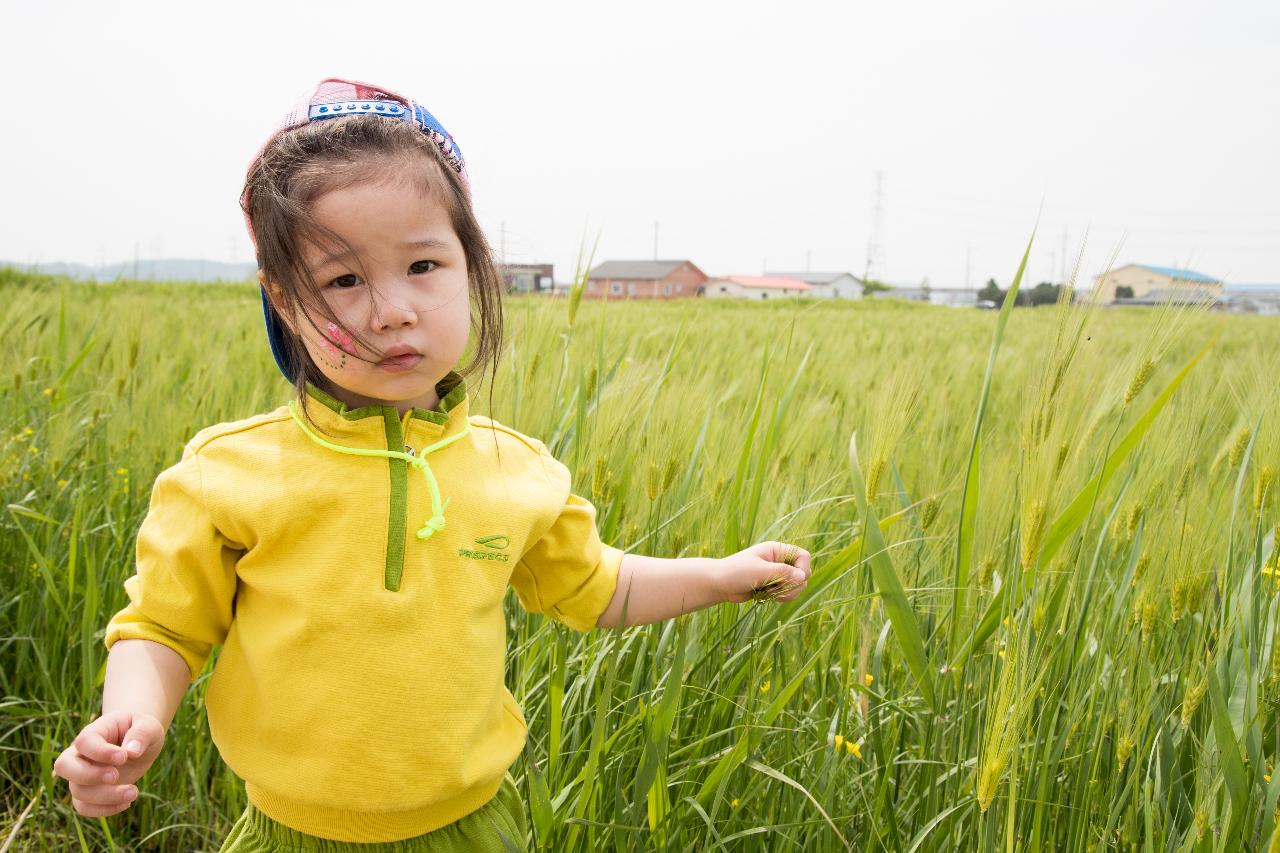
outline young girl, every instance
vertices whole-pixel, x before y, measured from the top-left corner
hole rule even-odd
[[[250,166],[241,202],[259,262],[269,346],[298,398],[272,412],[203,429],[185,446],[181,460],[158,476],[137,540],[137,572],[124,583],[130,602],[109,622],[103,711],[59,757],[54,770],[69,782],[75,810],[86,817],[118,814],[131,805],[187,686],[200,675],[214,645],[222,646],[205,694],[211,735],[224,761],[245,781],[248,804],[223,846],[223,851],[313,850],[417,850],[502,850],[527,844],[523,807],[508,771],[524,746],[527,725],[504,681],[506,587],[512,585],[522,606],[583,632],[627,625],[649,624],[720,602],[744,602],[764,584],[782,585],[778,600],[795,598],[810,574],[807,552],[769,541],[722,559],[661,559],[624,553],[599,541],[593,505],[571,492],[570,473],[540,441],[470,412],[466,376],[501,352],[501,280],[473,210],[464,160],[452,137],[421,105],[381,87],[326,78],[293,110]],[[476,328],[475,356],[461,373],[455,371]]]

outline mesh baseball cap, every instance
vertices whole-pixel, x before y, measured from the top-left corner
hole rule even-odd
[[[470,194],[469,180],[461,150],[440,122],[422,105],[408,98],[372,84],[338,78],[326,78],[312,88],[293,105],[285,115],[279,127],[258,150],[251,163],[247,174],[252,174],[266,148],[280,135],[314,122],[354,115],[372,115],[413,124],[433,141],[446,161],[460,177],[464,190]],[[267,336],[274,359],[286,379],[293,380],[294,370],[285,341],[284,325],[271,305],[263,281],[261,295]],[[250,213],[250,191],[247,181],[239,199],[249,235],[256,252],[257,242]]]

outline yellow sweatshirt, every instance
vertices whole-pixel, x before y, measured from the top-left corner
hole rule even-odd
[[[202,430],[185,446],[181,461],[158,475],[137,539],[137,572],[124,583],[130,602],[109,622],[104,643],[136,638],[162,643],[182,656],[196,679],[215,644],[222,646],[205,694],[211,734],[224,760],[245,783],[248,797],[266,815],[305,833],[345,841],[389,841],[420,835],[461,818],[490,800],[523,746],[527,729],[522,711],[503,683],[506,645],[503,599],[509,583],[523,606],[584,632],[591,629],[612,598],[623,552],[600,543],[592,504],[571,492],[569,471],[539,442],[482,416],[467,416],[467,386],[455,372],[439,383],[439,410],[414,409],[400,418],[392,405],[351,409],[311,385],[308,409],[321,430],[308,434],[287,408]],[[336,447],[400,454],[365,456],[338,451]]]

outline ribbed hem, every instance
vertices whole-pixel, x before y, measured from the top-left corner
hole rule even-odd
[[[493,780],[474,787],[451,799],[414,809],[376,812],[347,810],[317,806],[309,803],[301,803],[273,794],[246,781],[246,793],[249,800],[261,812],[279,823],[306,834],[329,840],[373,842],[403,840],[427,833],[452,823],[480,808],[494,797],[502,784],[503,775]]]

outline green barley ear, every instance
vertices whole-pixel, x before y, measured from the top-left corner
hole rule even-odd
[[[1028,570],[1033,566],[1038,558],[1044,531],[1047,511],[1044,502],[1038,498],[1030,501],[1023,514],[1022,519],[1021,561],[1024,570]]]
[[[1255,515],[1260,515],[1267,507],[1270,502],[1271,492],[1275,474],[1274,469],[1270,466],[1264,466],[1258,473],[1255,483],[1253,499],[1253,508]]]
[[[922,531],[927,531],[937,517],[939,510],[939,501],[935,498],[930,497],[922,506],[920,518],[920,526]]]
[[[1127,734],[1121,736],[1117,744],[1116,757],[1119,771],[1123,771],[1136,746],[1134,739]]]
[[[661,489],[664,494],[669,491],[674,481],[679,468],[679,460],[674,456],[670,456],[663,472],[662,479]]]
[[[607,468],[607,461],[603,458],[597,458],[594,467],[591,487],[593,498],[599,499],[604,495],[608,482],[610,474]]]
[[[1142,363],[1132,378],[1124,397],[1124,406],[1129,406],[1142,390],[1153,374],[1155,366],[1151,359],[1147,358]]]
[[[651,502],[656,500],[660,493],[661,479],[661,470],[655,463],[650,462],[646,469],[645,483],[646,495]]]
[[[1238,432],[1228,457],[1229,465],[1234,468],[1241,464],[1251,436],[1251,431],[1248,427],[1244,427]]]
[[[1202,701],[1207,690],[1207,680],[1203,675],[1197,684],[1188,687],[1183,700],[1180,717],[1181,726],[1185,729],[1190,725],[1191,720]]]
[[[1189,463],[1184,469],[1178,481],[1175,491],[1175,501],[1179,503],[1185,499],[1190,487],[1193,471],[1192,467]]]
[[[865,496],[868,503],[874,502],[879,490],[879,485],[884,473],[887,464],[886,460],[882,454],[877,454],[872,460],[867,473]]]

